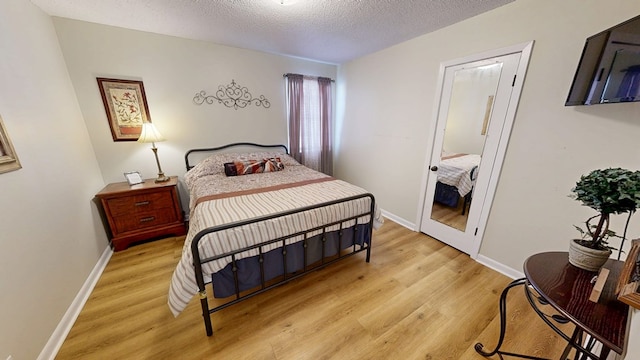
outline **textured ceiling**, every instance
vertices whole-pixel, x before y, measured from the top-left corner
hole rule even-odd
[[[516,0],[30,0],[49,15],[192,39],[337,64],[345,62],[449,25],[509,3]]]

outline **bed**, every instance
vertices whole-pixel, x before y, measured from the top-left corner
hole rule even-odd
[[[195,295],[199,295],[207,335],[212,336],[211,314],[339,260],[361,252],[366,252],[365,260],[369,263],[371,254],[372,230],[381,226],[383,221],[372,194],[351,184],[302,166],[291,157],[283,145],[261,145],[249,143],[237,143],[215,148],[189,150],[184,157],[187,169],[184,180],[189,192],[189,227],[180,261],[173,273],[168,296],[168,305],[174,316],[178,316]],[[230,150],[248,146],[254,149],[248,152],[235,152]],[[192,157],[202,158],[196,165],[192,166]]]
[[[446,154],[442,156],[437,172],[437,177],[436,190],[434,200],[439,203],[453,207],[457,207],[460,199],[470,200],[471,193],[477,173],[477,169],[482,156],[475,154],[464,154],[458,153],[456,154]]]

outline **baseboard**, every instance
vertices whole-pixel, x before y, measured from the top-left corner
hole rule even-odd
[[[91,293],[109,261],[114,251],[108,246],[106,248],[68,309],[49,339],[47,343],[37,358],[39,360],[53,360],[56,356],[59,350],[71,329]]]
[[[398,224],[411,230],[411,231],[415,231],[415,224],[412,223],[406,220],[395,215],[384,210],[381,210],[381,214],[386,218],[387,218],[392,221],[398,223]]]
[[[505,265],[483,255],[478,255],[475,260],[483,265],[488,267],[503,274],[504,275],[514,279],[524,278],[524,273],[511,268]]]

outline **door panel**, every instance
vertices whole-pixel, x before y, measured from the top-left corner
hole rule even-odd
[[[487,192],[509,108],[518,99],[512,99],[514,77],[518,70],[521,52],[482,60],[447,66],[444,71],[441,94],[433,142],[433,148],[429,166],[430,171],[427,180],[422,220],[420,226],[421,231],[462,251],[468,253],[476,246],[474,238]]]

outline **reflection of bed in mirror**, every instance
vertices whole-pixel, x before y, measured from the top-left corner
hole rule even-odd
[[[476,154],[470,154],[457,153],[453,154],[443,154],[437,172],[437,180],[434,201],[447,206],[456,207],[459,205],[460,199],[463,199],[464,205],[462,210],[464,215],[465,207],[470,200],[473,187],[477,173],[477,169],[480,162],[481,156]]]

